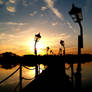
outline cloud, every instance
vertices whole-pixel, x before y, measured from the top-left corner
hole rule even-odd
[[[63,33],[62,34],[58,34],[60,35],[56,38],[66,40],[70,38],[71,36],[69,34]]]
[[[7,41],[15,39],[16,36],[12,34],[2,33],[0,35],[0,40],[8,40]],[[5,41],[3,41],[3,42],[4,42]]]
[[[34,11],[28,15],[32,16],[35,16],[37,13],[37,11]]]
[[[48,8],[46,6],[42,6],[41,9],[43,11],[44,11]]]
[[[71,29],[75,34],[75,31],[71,23],[67,21],[66,24],[68,25],[69,29]]]
[[[58,23],[59,22],[54,22],[53,21],[52,26],[56,26]]]
[[[1,33],[0,35],[0,39],[3,39],[1,38],[5,37],[5,33]]]
[[[0,24],[6,25],[10,25],[19,26],[23,26],[27,23],[23,23],[21,22],[22,23],[13,22],[0,22]]]
[[[54,7],[55,0],[44,0],[47,4],[48,6],[52,11],[59,19],[63,20],[63,16],[59,11],[58,9]]]
[[[64,21],[64,16],[63,18],[62,12],[61,14],[57,8],[55,8],[55,0],[44,0],[47,4],[47,5],[58,18],[62,21],[63,19],[63,24],[67,25],[69,29],[71,29],[75,34],[75,31],[72,26],[70,22],[68,21]],[[57,23],[52,23],[52,26],[55,26],[59,23],[55,22]]]
[[[9,0],[9,2],[14,4],[15,2],[15,0]]]
[[[0,0],[0,4],[1,6],[4,2],[1,0]]]
[[[15,7],[11,6],[9,6],[5,9],[8,9],[6,10],[13,13],[17,11],[16,10]]]
[[[45,14],[40,14],[41,17],[45,16],[43,15]]]
[[[23,0],[23,4],[26,8],[28,5],[27,0]]]
[[[20,23],[14,22],[8,22],[5,24],[14,25],[24,26],[24,23]]]
[[[73,28],[70,22],[67,22],[67,26],[68,25],[70,29],[74,29]]]

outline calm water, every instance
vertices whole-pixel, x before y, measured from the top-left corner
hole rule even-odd
[[[82,71],[81,72],[82,80],[81,78],[82,86],[83,88],[90,87],[92,87],[92,62],[87,63],[81,64]],[[0,85],[0,92],[13,92],[16,87],[17,86],[19,82],[19,71],[16,72],[18,73],[16,73],[10,78],[1,84]],[[18,64],[17,66],[11,69],[8,69],[0,68],[0,81],[7,77],[9,75],[16,70],[19,66]],[[35,76],[35,70],[30,70],[23,68],[22,67],[23,72],[22,70],[23,77],[30,79],[30,78],[34,78]],[[22,81],[23,85],[23,88],[31,82],[33,80],[24,80]],[[46,67],[45,66],[41,64],[40,67],[41,67],[40,72],[41,74],[42,70],[44,70]],[[74,74],[76,72],[77,64],[74,64]],[[71,72],[70,71],[70,70],[68,70],[66,71],[69,76]],[[19,85],[17,88],[17,91],[15,92],[19,92]],[[66,64],[66,68],[67,67],[70,65]],[[28,67],[31,68],[36,68],[34,67]]]
[[[14,91],[15,92],[15,88],[17,87],[16,92],[19,92],[19,84],[18,86],[19,82],[19,69],[14,75],[7,80],[5,81],[1,84],[0,85],[0,92],[13,92]],[[18,64],[17,66],[11,69],[8,69],[0,68],[0,82],[2,80],[15,71],[19,66]],[[22,76],[25,78],[30,79],[35,77],[35,70],[29,70],[23,67],[22,68]],[[24,80],[22,81],[23,87],[23,88],[31,82],[33,80]],[[40,74],[42,71],[43,70],[47,67],[41,64],[40,66],[41,70],[40,68]],[[36,68],[34,67],[27,67],[31,69]]]
[[[84,88],[88,88],[92,87],[92,62],[88,62],[88,63],[81,64],[81,83],[82,83],[81,87]],[[76,73],[77,69],[76,71],[77,67],[77,64],[72,65],[74,66],[74,73]],[[70,70],[65,71],[67,72],[67,74],[71,76],[70,74],[71,74]],[[74,80],[74,83],[73,83],[75,87],[75,78]],[[70,65],[66,64],[66,68],[67,67]]]

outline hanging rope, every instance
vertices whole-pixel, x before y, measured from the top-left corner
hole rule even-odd
[[[14,90],[11,92],[16,92],[17,89],[20,85],[20,81],[16,86]]]
[[[34,77],[30,79],[29,79],[22,77],[22,79],[27,80],[32,80],[36,78]]]
[[[25,66],[22,66],[25,68],[29,70],[34,70],[36,68],[31,69]]]
[[[19,66],[19,68],[14,71],[14,72],[4,79],[5,80],[0,81],[0,85],[1,84],[8,79],[17,72],[20,68]]]
[[[72,67],[71,66],[70,64],[68,68],[65,69],[68,70]]]

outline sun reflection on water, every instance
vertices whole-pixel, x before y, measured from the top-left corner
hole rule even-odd
[[[31,70],[29,70],[22,66],[22,77],[28,79],[32,79],[30,80],[26,80],[22,79],[22,88],[23,88],[33,81],[35,78],[35,66],[29,66],[31,67],[27,66],[25,66],[29,68]],[[7,92],[12,92],[16,86],[19,82],[19,73],[20,75],[19,71],[17,72],[10,78],[3,83],[2,84],[1,86],[3,86],[5,89],[8,85],[9,90],[7,90]],[[7,77],[9,75],[16,70],[19,66],[19,65],[16,66],[10,69],[6,69],[2,68],[2,65],[0,65],[0,70],[1,76],[0,77],[0,81]],[[38,74],[42,73],[42,71],[46,69],[47,66],[46,66],[42,64],[40,64],[40,73]],[[0,91],[1,92],[3,91],[1,91],[2,89],[1,87]],[[6,92],[5,90],[7,89],[4,90],[3,88],[4,92]],[[19,89],[20,88],[16,89],[19,90]],[[12,89],[11,87],[12,84]],[[38,69],[39,71],[39,68]]]

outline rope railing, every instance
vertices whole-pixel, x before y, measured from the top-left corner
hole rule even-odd
[[[20,83],[18,83],[12,92],[16,92],[17,89],[20,85]]]
[[[8,79],[17,72],[20,68],[20,67],[17,69],[11,74],[7,77],[1,81],[0,80],[0,84],[1,84]]]
[[[27,78],[22,77],[22,79],[27,80],[32,80],[36,78],[34,77],[29,79]]]
[[[71,66],[70,64],[68,68],[64,68],[67,70],[68,70],[72,67]]]
[[[12,73],[7,77],[1,81],[0,82],[1,85],[4,81],[8,80],[11,76],[13,76],[20,68],[20,72],[22,72],[22,67],[23,67],[29,70],[35,70],[37,68],[30,68],[24,65],[25,66],[21,65],[20,64],[19,68],[18,68]],[[30,78],[25,78],[21,76],[22,77],[20,77],[22,81],[22,79],[27,80],[34,80],[35,78],[36,77]],[[17,88],[20,84],[20,81],[17,86],[15,88],[13,92],[15,92]],[[38,68],[42,70],[40,67]],[[21,73],[21,75],[22,75],[22,74]]]
[[[29,68],[26,66],[22,66],[25,68],[29,70],[35,70],[35,68]],[[27,78],[22,77],[22,79],[27,80],[32,80],[36,78],[34,77],[29,79]]]
[[[22,66],[25,68],[29,70],[34,70],[36,68],[32,68],[32,69],[25,66]]]

